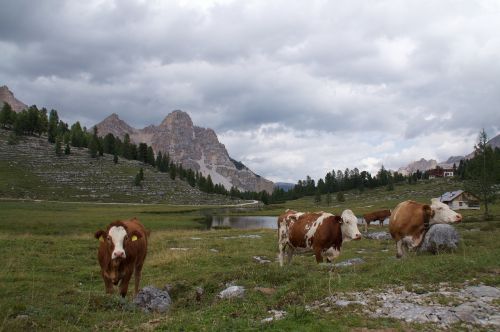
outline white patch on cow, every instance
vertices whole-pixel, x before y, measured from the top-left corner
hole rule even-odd
[[[449,206],[439,201],[440,200],[435,198],[431,200],[431,208],[434,212],[434,216],[430,220],[430,224],[443,223],[454,223],[462,220],[462,218],[460,214],[450,209]]]
[[[357,226],[357,218],[351,210],[347,209],[348,210],[344,210],[341,216],[343,222],[341,225],[342,236],[344,241],[348,241],[352,239],[357,239],[361,237],[360,231],[359,230]]]
[[[111,238],[114,245],[114,250],[113,250],[111,258],[114,259],[117,257],[117,253],[123,252],[123,258],[126,258],[126,254],[123,245],[124,239],[127,234],[127,233],[124,227],[120,226],[114,226],[110,228],[109,233],[108,233]]]
[[[312,239],[314,236],[318,228],[323,222],[324,219],[334,215],[327,213],[323,213],[313,222],[308,229],[306,225],[305,229],[307,230],[307,234],[306,232],[305,237],[306,248],[311,248],[312,244]]]
[[[329,262],[331,262],[340,255],[340,250],[335,249],[333,246],[322,252],[323,257],[325,257],[331,261]]]

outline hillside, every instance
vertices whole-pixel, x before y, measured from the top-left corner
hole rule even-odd
[[[228,197],[204,193],[180,180],[171,180],[168,173],[160,173],[153,168],[138,161],[131,161],[120,158],[118,164],[113,164],[113,156],[105,155],[97,160],[90,158],[87,149],[71,148],[71,155],[58,157],[55,155],[54,146],[48,143],[45,137],[41,138],[33,137],[21,137],[18,145],[11,145],[7,144],[8,131],[0,130],[0,198],[13,198],[70,201],[126,202],[143,203],[188,204],[196,205],[207,204],[234,204],[239,203]],[[141,167],[144,169],[145,178],[141,187],[133,186],[135,176]]]

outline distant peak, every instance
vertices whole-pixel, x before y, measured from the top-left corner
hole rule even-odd
[[[180,110],[175,110],[170,113],[165,117],[160,126],[171,126],[174,124],[183,123],[187,125],[192,127],[193,123],[188,113]]]

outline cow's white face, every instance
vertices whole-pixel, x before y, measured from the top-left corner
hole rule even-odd
[[[114,249],[111,256],[112,259],[121,258],[126,258],[126,254],[123,246],[125,238],[127,235],[127,233],[124,227],[120,226],[114,226],[109,229],[108,235],[114,246]]]
[[[432,199],[431,209],[433,210],[435,216],[431,217],[431,223],[452,223],[461,222],[462,218],[461,214],[457,213],[449,208],[449,206],[439,201],[439,199]]]
[[[357,240],[361,239],[361,235],[357,225],[358,221],[357,218],[351,210],[344,210],[341,216],[341,217],[343,221],[341,225],[341,229],[343,238],[343,240],[347,241],[352,240],[352,239]]]

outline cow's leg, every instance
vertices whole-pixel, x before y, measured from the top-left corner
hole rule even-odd
[[[127,271],[124,276],[120,283],[120,295],[123,297],[125,297],[128,291],[128,287],[130,280],[132,276],[132,271]]]
[[[141,277],[143,264],[139,264],[141,265],[136,266],[134,273],[134,295],[137,295],[139,288],[140,281]]]
[[[323,262],[323,256],[320,248],[314,248],[315,258],[316,258],[316,262],[319,263]]]
[[[114,292],[113,284],[111,279],[104,275],[104,274],[101,270],[101,274],[104,282],[106,293],[111,294]]]
[[[404,254],[403,247],[403,240],[401,239],[396,242],[397,249],[397,253],[396,257],[398,258],[402,258]]]

